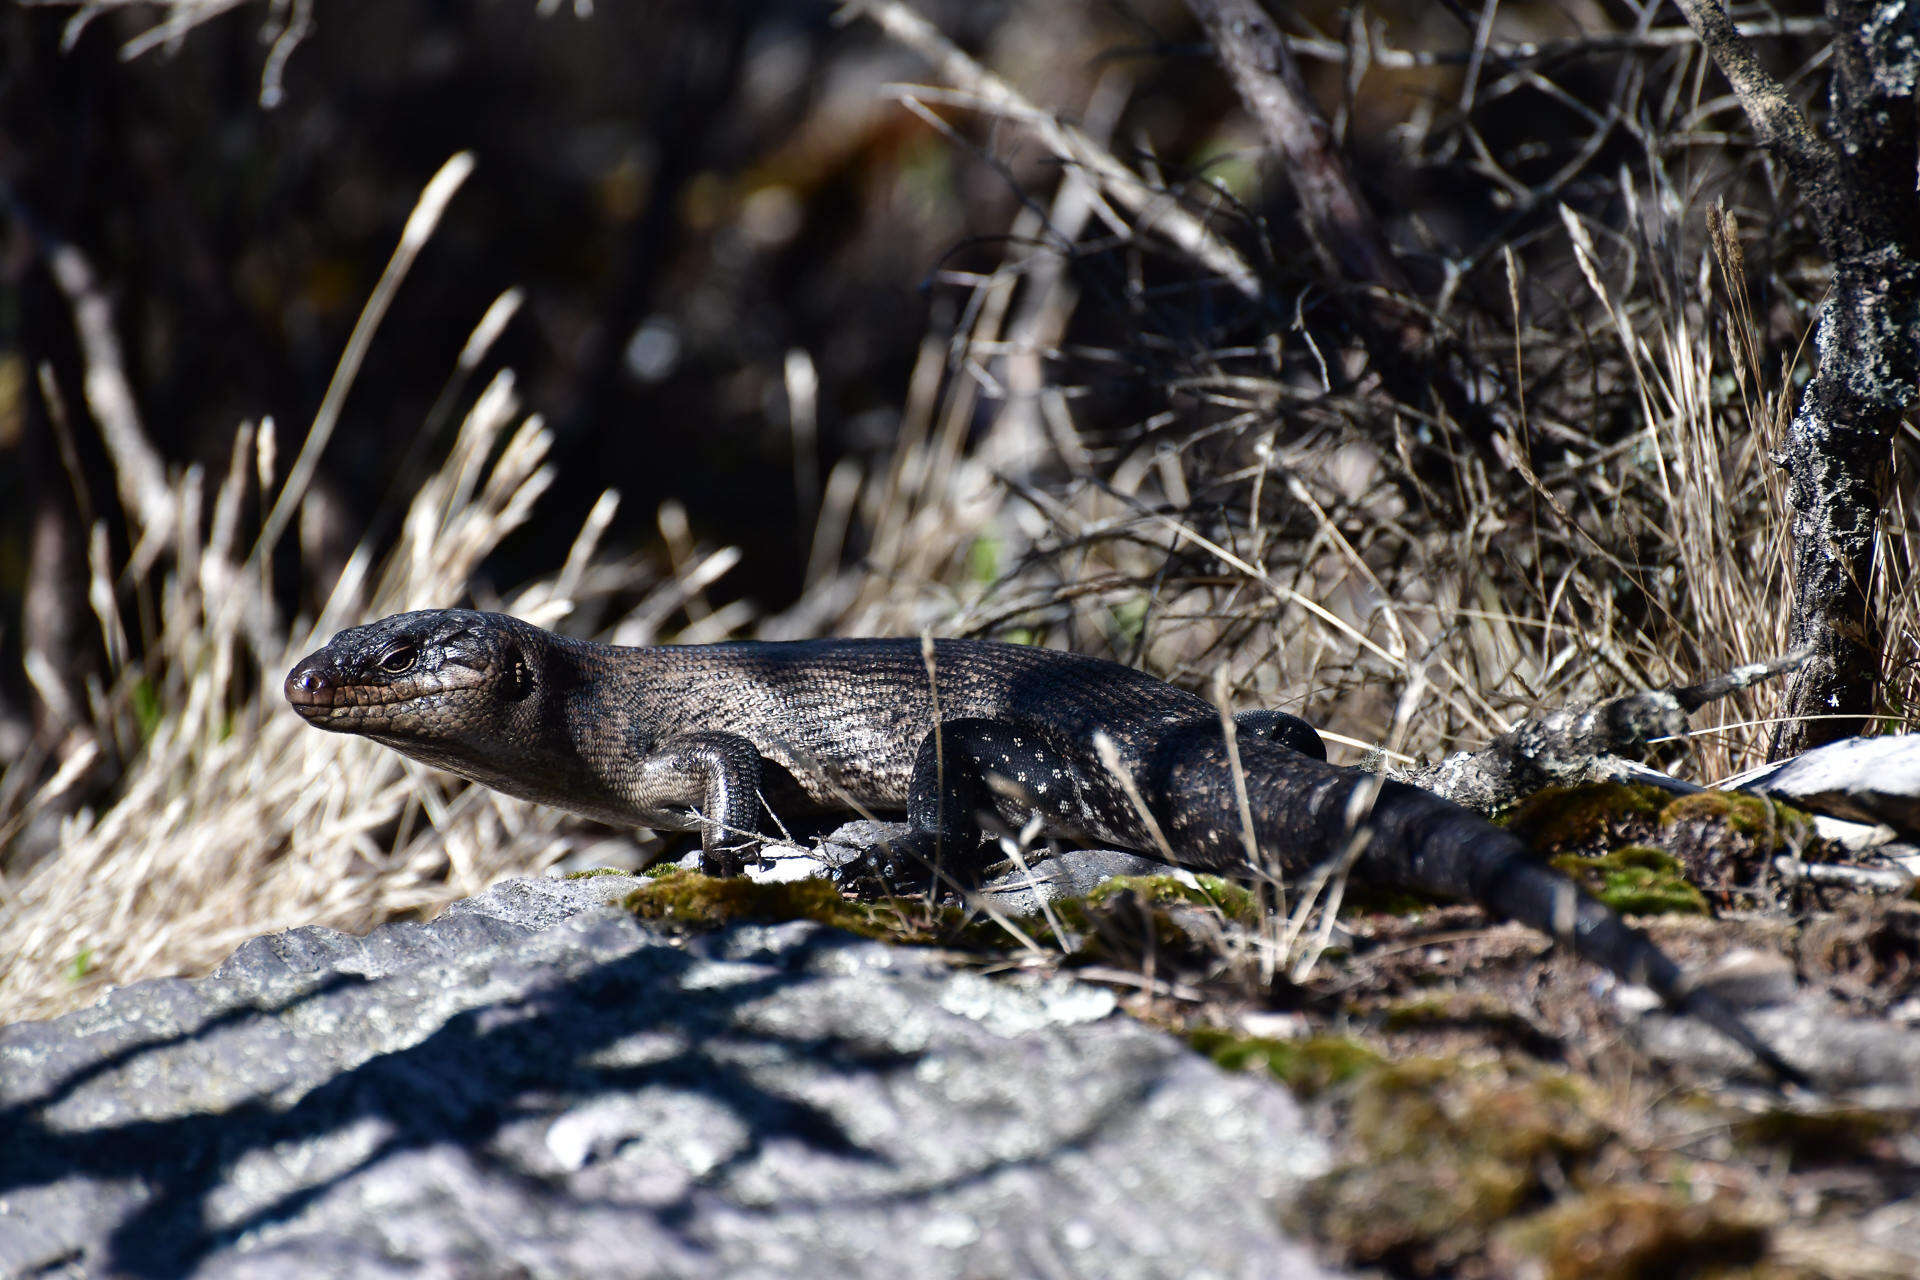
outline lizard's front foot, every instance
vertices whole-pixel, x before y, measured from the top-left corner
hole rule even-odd
[[[703,845],[700,864],[702,873],[711,876],[737,876],[743,874],[748,866],[765,866],[767,861],[760,855],[761,841],[756,840],[724,845]]]
[[[982,878],[983,860],[978,842],[943,841],[928,832],[906,830],[888,835],[871,845],[861,857],[843,866],[835,877],[838,888],[864,896],[917,896],[931,893],[940,898],[953,898],[962,890],[977,887]]]

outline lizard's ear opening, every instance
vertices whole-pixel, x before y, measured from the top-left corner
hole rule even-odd
[[[506,676],[504,692],[516,702],[533,692],[534,680],[532,667],[518,645],[510,643],[505,646],[501,655]]]

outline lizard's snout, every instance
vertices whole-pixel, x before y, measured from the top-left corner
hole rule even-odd
[[[304,659],[289,672],[284,684],[284,693],[290,704],[303,713],[328,709],[338,705],[340,688],[338,682],[329,677],[327,665],[321,655],[317,654]]]

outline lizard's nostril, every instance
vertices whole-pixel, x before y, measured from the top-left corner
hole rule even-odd
[[[284,686],[285,697],[296,706],[321,705],[330,689],[329,682],[320,671],[302,664],[289,673]]]

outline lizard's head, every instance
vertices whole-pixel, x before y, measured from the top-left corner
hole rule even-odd
[[[473,776],[460,765],[471,749],[525,732],[527,699],[538,685],[534,650],[543,633],[506,615],[461,610],[438,610],[400,614],[338,633],[326,646],[300,661],[288,674],[283,688],[288,701],[310,725],[365,736],[421,760]]]

